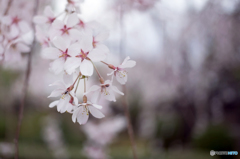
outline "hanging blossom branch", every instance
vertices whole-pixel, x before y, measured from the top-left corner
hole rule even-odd
[[[135,66],[136,62],[127,57],[122,64],[117,67],[113,65],[109,65],[109,68],[113,70],[108,76],[110,76],[110,80],[104,80],[97,68],[95,64],[97,62],[104,61],[110,51],[103,43],[109,36],[109,31],[100,24],[95,21],[87,22],[83,21],[79,16],[79,5],[83,0],[69,0],[64,11],[58,15],[53,12],[50,6],[47,6],[44,10],[44,14],[42,15],[35,16],[34,21],[36,24],[36,37],[42,46],[41,56],[52,61],[50,64],[50,71],[57,75],[62,74],[63,78],[50,85],[58,87],[47,97],[60,97],[60,99],[52,102],[49,106],[50,108],[57,107],[57,111],[61,113],[67,112],[72,114],[72,120],[75,124],[76,120],[81,125],[87,122],[90,114],[100,119],[106,116],[101,112],[102,106],[97,104],[100,98],[102,97],[110,101],[116,101],[114,92],[119,94],[124,95],[117,87],[112,84],[115,76],[119,83],[125,84],[127,80],[127,73],[124,68],[130,68]],[[86,79],[91,78],[94,72],[95,70],[99,78],[99,85],[94,85],[88,89],[86,85],[87,81]],[[79,86],[79,81],[84,79],[84,93],[82,97],[82,102],[80,102],[76,96],[76,92]],[[90,93],[92,98],[89,100]],[[68,82],[69,80],[73,82]]]
[[[26,100],[27,91],[29,82],[29,79],[31,71],[31,66],[32,54],[34,50],[35,44],[35,37],[31,46],[30,51],[28,55],[28,59],[27,68],[25,76],[25,79],[23,89],[23,95],[21,99],[21,103],[18,116],[18,123],[16,132],[15,141],[15,159],[18,159],[19,153],[19,144],[18,146],[19,139],[19,135],[21,127],[23,116],[24,108]],[[37,13],[39,2],[39,0],[35,0],[35,4],[34,11],[33,15],[36,15]],[[34,23],[32,23],[32,28],[34,28]]]
[[[7,6],[7,7],[3,15],[5,15],[3,16],[7,15],[10,8],[13,0],[9,0]]]

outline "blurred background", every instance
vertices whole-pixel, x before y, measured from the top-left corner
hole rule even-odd
[[[110,37],[105,43],[112,53],[106,61],[116,65],[120,64],[127,55],[138,63],[134,68],[128,70],[127,97],[136,140],[137,151],[139,159],[178,159],[239,158],[239,156],[210,156],[210,150],[221,151],[240,151],[240,0],[106,0],[85,0],[81,6],[81,13],[85,21],[95,20],[106,26],[110,31]],[[117,102],[99,101],[103,107],[104,119],[97,120],[92,117],[84,127],[72,122],[70,114],[59,114],[55,108],[50,109],[47,105],[54,100],[46,98],[54,88],[47,86],[61,77],[54,76],[48,69],[49,61],[40,58],[40,44],[33,54],[33,60],[32,71],[22,126],[20,134],[20,159],[50,158],[65,159],[131,159],[132,155],[122,101],[122,97],[117,97]],[[14,139],[26,63],[25,56],[21,62],[4,64],[0,66],[0,159],[8,159],[13,158],[14,150],[13,139]],[[43,13],[44,5],[51,5],[56,14],[64,10],[66,0],[47,0],[39,6],[39,14]],[[107,80],[106,74],[112,71],[100,63],[96,65]],[[95,73],[88,83],[89,87],[98,81]],[[21,9],[30,5],[28,4],[18,4]],[[78,93],[79,100],[82,93],[80,89]],[[119,89],[122,87],[115,82]],[[1,0],[2,4],[7,1]]]

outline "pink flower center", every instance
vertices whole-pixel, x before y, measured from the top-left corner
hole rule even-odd
[[[70,0],[68,0],[69,5],[70,4],[74,4],[74,1]]]
[[[48,23],[53,23],[56,18],[52,18],[48,17]]]
[[[18,25],[18,24],[21,19],[20,19],[16,16],[12,18],[12,24],[14,24]]]
[[[97,40],[96,42],[94,36],[93,38],[93,43],[92,41],[93,48],[96,48]]]
[[[68,57],[72,57],[68,54],[68,49],[65,50],[67,51],[62,52],[64,51],[61,51],[62,53],[61,57],[60,55],[59,58],[63,57],[66,62],[66,60]]]
[[[67,34],[69,34],[69,30],[72,28],[68,28],[65,24],[64,27],[60,30],[62,31],[62,35]]]
[[[82,61],[88,57],[86,56],[90,53],[88,52],[85,53],[81,48],[81,50],[80,54],[75,57],[77,57],[82,59]]]
[[[85,25],[83,21],[81,20],[80,19],[78,24],[79,26],[84,28]]]

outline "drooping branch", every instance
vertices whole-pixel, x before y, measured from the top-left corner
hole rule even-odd
[[[9,0],[7,5],[6,10],[5,10],[3,15],[7,15],[11,6],[11,5],[13,1],[14,0]]]
[[[31,47],[30,51],[28,55],[28,59],[27,68],[25,76],[25,79],[23,87],[23,92],[19,109],[18,119],[17,130],[16,128],[15,145],[15,159],[18,159],[19,155],[19,135],[21,127],[23,116],[24,108],[26,100],[27,91],[28,89],[29,79],[31,71],[32,53],[34,52],[36,41],[34,35],[34,39],[32,44]],[[38,7],[39,3],[39,0],[35,0],[35,6],[33,16],[37,14]],[[32,27],[34,30],[34,24],[32,21]]]

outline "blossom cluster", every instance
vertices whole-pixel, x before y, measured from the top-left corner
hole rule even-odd
[[[26,0],[21,0],[17,1],[14,1],[11,6],[5,6],[3,3],[7,4],[6,1],[3,1],[0,6],[0,9],[5,12],[0,15],[0,61],[3,62],[14,62],[21,61],[22,57],[22,53],[28,53],[30,50],[30,46],[32,43],[33,35],[33,31],[30,25],[31,22],[27,21],[27,18],[26,18],[20,14],[19,6],[21,5],[24,11],[20,11],[28,15],[32,16],[33,3],[31,2],[26,3]],[[22,5],[24,4],[29,4],[27,5]],[[7,11],[10,10],[9,12]]]
[[[97,104],[100,98],[102,97],[110,101],[116,101],[114,93],[124,95],[113,83],[114,76],[120,84],[125,84],[127,81],[127,75],[126,68],[130,68],[135,66],[136,62],[127,57],[120,66],[116,66],[103,62],[110,53],[110,51],[104,42],[109,36],[109,31],[103,26],[96,21],[86,22],[80,17],[79,10],[79,6],[82,1],[76,0],[68,0],[67,2],[66,9],[61,13],[57,15],[54,13],[50,6],[45,7],[43,15],[35,16],[33,20],[36,25],[36,38],[41,44],[42,48],[41,55],[43,58],[51,60],[50,66],[49,70],[57,75],[62,73],[64,77],[70,77],[73,81],[69,84],[60,79],[49,86],[57,86],[57,88],[51,93],[49,97],[60,97],[60,99],[53,102],[48,106],[51,107],[57,106],[57,111],[61,113],[67,112],[72,114],[72,118],[73,122],[77,122],[84,125],[87,121],[90,113],[97,118],[103,118],[104,114],[101,112],[102,106]],[[107,75],[110,76],[110,80],[104,80],[100,73],[95,65],[96,62],[101,62],[113,71]],[[91,77],[95,70],[99,78],[99,85],[94,85],[88,90],[86,90],[86,79]],[[81,104],[76,96],[76,92],[78,88],[78,84],[80,80],[84,80],[84,91]],[[90,92],[93,92],[90,101],[88,98]]]

